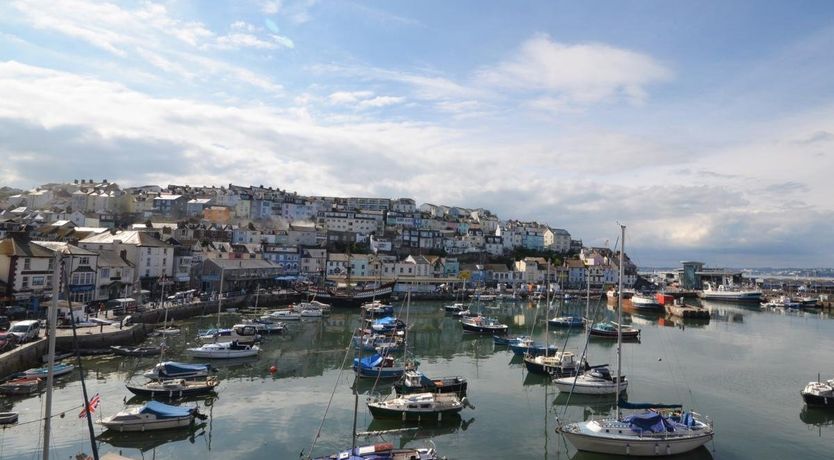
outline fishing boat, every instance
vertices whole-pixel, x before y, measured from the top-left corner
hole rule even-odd
[[[497,319],[491,317],[477,316],[470,317],[465,317],[460,320],[460,322],[464,332],[470,333],[487,334],[503,334],[507,332],[508,326],[499,322]]]
[[[27,370],[22,373],[23,377],[38,378],[46,378],[48,374],[48,367],[43,367],[41,368],[35,368]],[[54,365],[53,370],[53,376],[56,377],[68,374],[74,370],[75,366],[67,364],[58,363]]]
[[[0,412],[0,425],[9,425],[17,423],[18,419],[18,413],[14,412]]]
[[[0,394],[15,396],[32,394],[38,391],[43,387],[45,383],[43,379],[36,377],[21,377],[12,379],[0,384]]]
[[[451,377],[442,377],[433,379],[428,377],[420,371],[415,369],[408,369],[401,379],[394,384],[395,391],[397,395],[420,393],[453,393],[462,398],[466,396],[468,383],[464,377],[457,376]]]
[[[621,331],[622,340],[634,340],[639,339],[640,330],[629,326],[624,326],[612,321],[608,322],[602,322],[593,324],[590,329],[589,334],[593,337],[603,338],[616,340],[618,337],[618,330]]]
[[[784,296],[775,297],[770,299],[766,302],[760,303],[763,308],[773,307],[777,308],[781,308],[798,309],[803,307],[802,303],[794,300],[791,297],[782,295]]]
[[[829,408],[834,408],[834,379],[830,379],[824,382],[819,380],[815,382],[809,382],[801,392],[801,395],[805,403],[809,406]]]
[[[524,364],[529,373],[542,375],[561,376],[572,376],[583,371],[587,368],[587,362],[578,359],[574,353],[565,351],[566,352],[557,352],[551,355],[530,356],[530,355],[524,357]]]
[[[553,382],[560,391],[577,394],[592,395],[607,395],[626,391],[628,382],[625,376],[613,377],[607,367],[596,367],[595,367],[581,374],[573,376],[554,378]]]
[[[137,395],[154,399],[173,399],[208,394],[212,392],[219,383],[215,377],[211,376],[203,380],[196,380],[174,379],[158,381],[152,381],[139,385],[126,384],[128,390]]]
[[[443,310],[447,313],[454,313],[459,312],[468,311],[468,307],[467,307],[462,303],[452,303],[454,304],[445,305]]]
[[[445,418],[457,415],[464,407],[463,401],[454,393],[414,393],[387,400],[377,400],[369,401],[367,405],[372,415],[376,418],[394,418],[402,420],[425,421],[440,421]]]
[[[745,289],[739,286],[731,285],[722,285],[716,286],[712,283],[706,282],[703,290],[699,294],[700,298],[708,300],[735,302],[750,302],[761,303],[762,291],[755,289]]]
[[[109,347],[115,354],[123,356],[138,356],[136,357],[154,356],[161,355],[162,347],[153,346],[145,347],[114,346]]]
[[[243,344],[234,341],[232,342],[222,342],[206,344],[196,348],[187,348],[185,352],[194,358],[219,359],[228,359],[241,358],[255,356],[259,353],[260,349],[257,345]]]
[[[382,302],[378,300],[374,300],[373,302],[366,303],[361,306],[365,317],[371,317],[392,315],[394,313],[394,309],[393,305],[387,304]]]
[[[650,295],[645,295],[641,293],[634,293],[631,298],[631,303],[633,308],[637,310],[658,310],[662,308],[661,304],[657,301],[655,297]]]
[[[190,426],[199,413],[196,407],[192,408],[168,405],[155,401],[150,401],[143,405],[131,407],[101,421],[101,425],[108,429],[121,432],[128,431],[135,432],[139,431],[143,432],[148,431],[181,428]]]
[[[213,369],[211,365],[207,364],[194,364],[169,361],[159,363],[150,370],[142,374],[147,378],[155,380],[178,379],[190,379],[207,377]]]
[[[641,404],[627,403],[620,398],[621,390],[619,385],[614,385],[617,403],[615,417],[571,423],[564,425],[558,424],[556,428],[577,450],[605,454],[632,456],[666,456],[679,454],[691,451],[701,446],[713,438],[714,434],[711,420],[692,412],[681,412],[682,406],[653,403]],[[617,332],[617,377],[613,380],[618,383],[625,380],[622,376],[622,346],[623,333]],[[620,253],[619,291],[623,286],[623,258],[625,238],[625,226],[621,226],[622,235]],[[644,409],[648,411],[621,418],[620,408],[631,409]],[[614,323],[619,332],[622,328],[622,298],[618,298],[618,322]]]
[[[242,323],[240,324],[235,324],[232,328],[212,329],[200,331],[198,338],[203,343],[210,343],[231,342],[235,341],[242,344],[252,344],[261,338],[257,332],[257,328],[253,324]]]
[[[355,373],[362,378],[373,378],[383,380],[400,379],[405,372],[405,367],[396,364],[394,358],[390,356],[375,353],[372,355],[360,358],[354,358],[353,368]]]
[[[580,328],[584,326],[585,322],[584,318],[577,316],[562,316],[558,317],[555,317],[547,321],[551,327],[560,328]]]

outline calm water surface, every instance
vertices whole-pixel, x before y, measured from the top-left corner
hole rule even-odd
[[[628,398],[633,401],[681,402],[715,420],[716,441],[680,459],[744,459],[833,458],[834,414],[805,409],[798,391],[820,371],[824,377],[834,375],[829,349],[834,349],[834,323],[827,314],[766,311],[725,304],[707,304],[712,313],[711,321],[686,323],[659,315],[625,314],[626,322],[642,329],[642,342],[624,345],[623,371],[630,379]],[[209,417],[193,431],[111,436],[96,426],[100,452],[116,451],[137,459],[292,459],[309,450],[335,386],[334,397],[313,454],[323,455],[350,445],[353,414],[353,378],[345,352],[353,328],[358,325],[358,313],[336,311],[326,319],[291,323],[285,335],[266,338],[259,359],[234,362],[215,362],[222,382],[216,398],[193,401]],[[494,346],[490,337],[465,336],[456,320],[443,314],[441,303],[415,303],[410,310],[410,347],[429,376],[462,375],[469,379],[469,399],[476,408],[463,410],[461,419],[383,439],[401,446],[421,446],[430,441],[449,459],[511,458],[524,459],[600,459],[609,457],[575,452],[554,430],[557,416],[568,422],[603,416],[614,411],[614,398],[571,397],[570,402],[544,379],[527,373],[521,361],[503,348]],[[133,401],[123,384],[129,380],[145,381],[140,374],[154,364],[154,359],[111,357],[84,358],[89,395],[100,393],[103,401],[95,416],[110,416]],[[78,419],[81,397],[80,381],[74,377],[59,382],[53,408],[67,416],[53,420],[52,458],[67,458],[81,451],[90,452],[86,423]],[[38,418],[45,400],[41,397],[0,399],[0,411],[17,410],[22,424],[0,431],[0,458],[40,459],[41,424],[24,422]],[[527,334],[544,309],[526,304],[505,304],[499,308],[481,309],[510,324],[512,334]],[[391,386],[362,381],[357,388],[361,392],[358,431],[400,428],[400,422],[375,422],[363,404],[370,394],[392,392]],[[172,359],[188,360],[181,351],[194,343],[197,329],[215,325],[216,316],[185,321],[183,334],[173,339]],[[588,360],[593,364],[616,363],[615,343],[591,341]],[[582,334],[551,331],[550,341],[578,352],[585,342]],[[598,316],[614,317],[616,312],[602,304],[592,305]],[[230,327],[239,315],[223,314],[220,323]],[[546,334],[540,321],[533,332],[542,342]],[[585,303],[568,304],[567,311],[582,312]],[[272,363],[279,368],[274,376],[268,372]],[[369,438],[366,443],[380,442],[380,438]]]

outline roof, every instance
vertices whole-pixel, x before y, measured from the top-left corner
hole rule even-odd
[[[205,262],[211,263],[224,270],[245,269],[279,268],[275,265],[267,260],[259,259],[210,259]]]
[[[208,203],[213,199],[209,198],[196,198],[191,200],[190,201],[189,199],[188,204],[206,204]]]
[[[80,241],[80,243],[95,244],[113,244],[116,240],[120,241],[124,244],[134,245],[142,247],[171,247],[171,246],[145,232],[133,231],[118,231],[114,233],[106,232],[90,236]]]
[[[335,253],[333,254],[329,254],[328,259],[328,260],[335,261],[342,261],[347,262],[349,258],[347,254],[341,253]]]
[[[108,250],[101,250],[98,254],[97,265],[100,267],[132,267],[132,264],[131,264],[120,256],[116,251]]]
[[[53,251],[42,246],[33,244],[30,240],[17,236],[13,236],[0,241],[0,255],[30,257],[53,257]]]
[[[154,200],[176,200],[182,198],[182,195],[162,195],[155,197]]]
[[[52,251],[59,251],[64,254],[91,256],[95,256],[96,253],[64,242],[44,241],[33,241],[32,243],[46,248]]]
[[[578,259],[569,259],[565,261],[565,265],[570,268],[585,268],[585,265],[583,261]]]

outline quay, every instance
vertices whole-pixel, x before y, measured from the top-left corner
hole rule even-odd
[[[116,345],[131,345],[141,343],[156,324],[162,323],[166,308],[158,307],[131,314],[131,324],[126,326],[121,323],[121,318],[107,318],[114,320],[114,324],[76,328],[79,350],[101,350]],[[39,339],[16,347],[0,355],[0,377],[5,378],[33,367],[43,366],[42,357],[46,354],[48,341],[44,333]],[[218,308],[218,300],[200,301],[167,307],[169,320],[179,320],[216,313]],[[299,300],[300,295],[293,293],[281,293],[279,294],[261,294],[259,301],[260,305],[277,306],[286,305]],[[73,333],[71,328],[58,328],[56,334],[56,354],[74,351]],[[255,294],[230,296],[223,299],[223,309],[249,306],[254,304]]]

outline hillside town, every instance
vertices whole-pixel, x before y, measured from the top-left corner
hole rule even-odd
[[[234,185],[205,187],[184,185],[121,187],[112,181],[81,179],[66,183],[46,184],[29,191],[4,189],[0,199],[0,302],[5,305],[38,305],[51,291],[55,250],[70,258],[69,288],[72,302],[89,303],[129,297],[142,290],[157,293],[164,288],[170,293],[189,290],[217,292],[222,274],[225,278],[223,290],[242,291],[291,285],[297,282],[371,282],[399,281],[399,289],[407,282],[411,290],[434,292],[465,281],[471,286],[509,286],[522,289],[549,281],[562,288],[585,288],[586,275],[595,290],[618,283],[617,258],[612,249],[586,247],[566,230],[543,223],[500,218],[488,210],[425,203],[418,205],[412,198],[386,198],[305,196],[272,187]],[[636,267],[626,258],[624,285],[631,286],[637,278]]]

